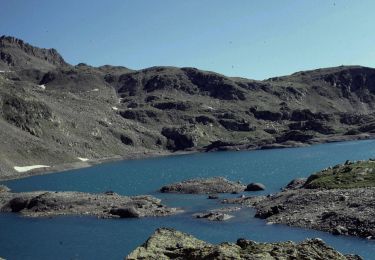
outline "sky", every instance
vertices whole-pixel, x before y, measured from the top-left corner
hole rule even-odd
[[[74,65],[83,62],[90,65],[97,66],[106,64],[119,65],[134,69],[139,69],[156,66],[194,67],[205,70],[213,71],[229,76],[236,76],[262,80],[270,77],[290,74],[297,71],[344,65],[358,65],[375,67],[375,1],[371,0],[310,0],[188,0],[66,0],[62,1],[46,0],[0,0],[0,35],[8,35],[18,37],[31,44],[40,47],[57,49],[67,62]]]

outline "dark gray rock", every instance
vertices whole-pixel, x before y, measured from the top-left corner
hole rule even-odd
[[[138,218],[140,217],[140,213],[133,207],[129,207],[125,208],[113,208],[110,210],[110,214],[119,216],[121,218]]]
[[[16,197],[12,199],[11,199],[6,206],[7,207],[12,211],[10,212],[19,212],[27,207],[29,203],[29,200],[25,198],[20,197]]]
[[[245,190],[246,191],[261,191],[266,189],[265,185],[264,185],[260,183],[251,183],[249,184],[248,184]]]

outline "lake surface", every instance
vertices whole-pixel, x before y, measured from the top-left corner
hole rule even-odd
[[[266,185],[267,189],[264,193],[273,193],[278,191],[292,179],[305,176],[328,166],[343,162],[348,159],[357,160],[375,157],[375,140],[368,140],[317,145],[309,147],[287,149],[229,152],[206,153],[107,163],[88,168],[6,182],[1,183],[16,191],[52,190],[63,191],[103,192],[109,190],[125,195],[151,194],[162,199],[165,205],[185,208],[186,212],[175,216],[155,218],[131,219],[99,219],[92,217],[27,218],[14,214],[0,214],[0,256],[10,259],[121,259],[143,242],[159,227],[172,227],[189,233],[201,239],[215,243],[226,241],[236,241],[239,237],[263,242],[292,240],[301,241],[307,238],[319,237],[341,252],[359,254],[368,259],[375,259],[375,242],[355,238],[335,236],[322,232],[278,225],[267,225],[264,220],[254,218],[254,210],[246,209],[235,213],[235,218],[225,222],[213,222],[192,218],[192,214],[208,208],[223,207],[217,200],[208,200],[206,196],[194,195],[160,194],[156,191],[163,185],[190,178],[217,176],[223,176],[234,181],[239,180],[244,183],[260,182]],[[262,193],[246,193],[250,195]]]

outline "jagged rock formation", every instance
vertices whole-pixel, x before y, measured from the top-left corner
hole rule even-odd
[[[265,243],[259,243],[244,239],[238,239],[236,243],[222,243],[218,245],[214,245],[200,240],[190,235],[171,229],[161,228],[156,231],[143,245],[137,248],[127,256],[127,260],[144,259],[174,259],[178,260],[187,259],[250,259],[316,259],[361,259],[361,257],[354,255],[343,255],[327,245],[321,239],[311,239],[297,244],[293,242]]]
[[[16,173],[13,166],[44,165],[54,166],[80,163],[79,157],[93,161],[173,152],[185,150],[194,151],[286,147],[332,140],[367,138],[375,132],[375,69],[356,66],[346,66],[295,73],[289,76],[272,78],[262,81],[227,77],[213,72],[203,71],[193,68],[156,67],[135,71],[122,67],[109,66],[93,67],[82,63],[75,66],[69,64],[53,49],[40,49],[15,38],[2,36],[0,43],[0,179],[25,176],[33,172]],[[57,169],[50,167],[51,172]]]

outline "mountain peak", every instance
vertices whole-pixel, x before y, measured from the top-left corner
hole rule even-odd
[[[42,70],[47,70],[59,66],[64,66],[68,65],[57,51],[56,49],[47,49],[35,47],[27,43],[22,40],[12,36],[6,36],[4,35],[0,37],[0,67],[7,67],[13,69],[25,69],[34,68]]]

